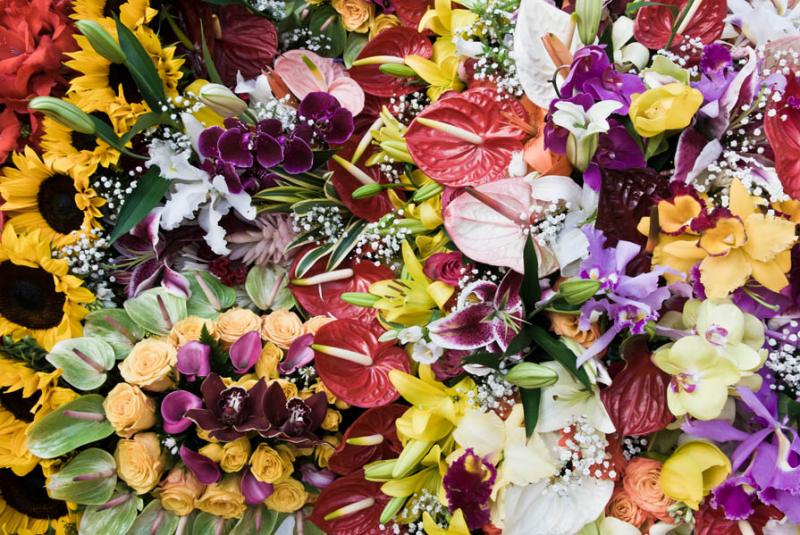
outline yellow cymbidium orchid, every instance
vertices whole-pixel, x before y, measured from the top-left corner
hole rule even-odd
[[[423,518],[423,525],[426,535],[469,535],[470,533],[468,528],[462,511],[459,508],[452,516],[449,524],[446,529],[438,526],[428,512],[424,513]]]
[[[427,11],[420,20],[418,31],[422,32],[426,27],[439,36],[450,38],[468,29],[478,18],[477,14],[469,10],[463,9],[452,9],[451,0],[436,0],[434,8]]]
[[[382,320],[392,323],[399,323],[403,325],[425,325],[430,319],[434,309],[443,307],[454,292],[454,287],[440,281],[433,281],[424,274],[422,265],[415,255],[409,243],[404,241],[402,247],[402,253],[406,276],[400,279],[386,280],[373,283],[368,292],[381,298],[372,305],[379,311]]]
[[[440,39],[433,44],[433,58],[429,60],[417,55],[410,55],[405,57],[405,63],[416,72],[419,77],[429,84],[427,95],[434,102],[438,100],[442,94],[451,90],[460,91],[465,87],[458,75],[459,58],[456,52],[455,44],[448,40]]]

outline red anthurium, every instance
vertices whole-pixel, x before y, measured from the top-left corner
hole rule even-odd
[[[477,88],[441,99],[427,108],[412,121],[406,136],[406,140],[409,153],[420,168],[433,179],[442,184],[455,187],[474,186],[490,182],[504,175],[514,153],[523,150],[521,141],[525,132],[516,124],[523,119],[517,116],[510,105],[497,102],[497,92],[489,88]]]
[[[352,405],[365,408],[385,405],[397,399],[399,395],[387,376],[391,370],[399,370],[409,372],[410,368],[408,356],[404,350],[390,342],[380,342],[378,339],[385,330],[375,321],[365,321],[354,319],[340,319],[323,325],[317,332],[312,347],[315,351],[315,362],[319,376],[326,386],[339,398]]]
[[[361,186],[371,183],[388,183],[387,179],[380,171],[379,166],[367,166],[363,164],[375,150],[371,145],[357,162],[350,162],[361,140],[359,137],[354,137],[336,153],[338,154],[328,162],[328,170],[333,172],[332,183],[342,202],[351,212],[360,218],[370,222],[378,221],[385,214],[392,211],[393,207],[385,190],[370,197],[359,199],[352,199],[352,193]]]
[[[422,17],[429,7],[433,7],[433,2],[429,0],[390,0],[391,5],[395,8],[395,14],[401,20],[402,25],[410,28],[417,29],[420,21]]]
[[[727,0],[704,0],[695,1],[683,20],[678,27],[671,44],[671,48],[676,48],[684,41],[684,37],[699,39],[704,44],[711,43],[719,38],[724,28],[724,20],[727,14]],[[636,40],[651,49],[656,50],[666,46],[676,20],[687,4],[688,0],[661,0],[662,4],[674,5],[677,9],[676,14],[665,5],[651,5],[640,8],[637,13],[634,28],[634,33]]]
[[[337,480],[323,490],[315,503],[314,508],[309,520],[328,535],[383,535],[387,533],[392,533],[391,525],[381,526],[379,521],[382,512],[391,498],[380,491],[381,483],[365,481],[362,469]]]
[[[364,47],[349,72],[352,78],[357,81],[365,93],[383,97],[399,96],[422,90],[423,86],[409,83],[410,78],[401,78],[382,73],[379,69],[380,65],[390,63],[403,64],[405,56],[416,55],[428,59],[432,57],[433,49],[429,40],[413,28],[396,27],[383,31]]]
[[[298,280],[295,275],[298,260],[304,255],[297,254],[290,270],[291,281],[288,287],[295,299],[309,315],[329,315],[338,318],[357,318],[371,321],[375,316],[374,309],[352,305],[340,299],[341,294],[349,292],[367,292],[372,283],[383,280],[395,278],[394,272],[382,265],[376,266],[372,261],[345,260],[335,271],[328,273],[325,269],[329,257],[324,257],[315,263],[302,279]]]
[[[770,99],[770,113],[773,109],[775,114],[765,113],[764,125],[767,138],[775,154],[775,163],[776,171],[784,187],[785,192],[795,198],[800,200],[800,83],[795,76],[790,75],[786,77],[787,83],[786,89],[780,101],[776,102]]]
[[[627,364],[625,368],[614,377],[612,385],[601,392],[601,399],[617,431],[621,436],[632,435],[645,435],[662,429],[674,419],[667,406],[667,389],[671,379],[652,363],[646,340],[642,338],[629,340],[623,352]]]
[[[376,407],[368,410],[356,419],[346,431],[340,444],[329,460],[328,467],[338,474],[345,475],[358,469],[373,461],[397,457],[402,450],[402,446],[397,438],[395,422],[409,407],[397,404],[391,404],[381,407]]]

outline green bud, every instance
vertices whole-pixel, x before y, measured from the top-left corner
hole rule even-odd
[[[396,77],[401,78],[411,78],[417,76],[416,72],[408,66],[400,64],[383,64],[379,66],[379,70],[383,73]]]
[[[392,474],[394,467],[397,462],[397,459],[392,459],[388,460],[383,460],[377,461],[367,464],[364,468],[364,475],[366,480],[371,481],[386,481],[392,479]]]
[[[576,0],[575,9],[575,14],[577,18],[577,27],[580,38],[584,45],[590,45],[595,42],[602,14],[603,6],[602,0]]]
[[[363,307],[371,307],[380,300],[380,297],[364,292],[346,292],[341,294],[340,298],[341,300],[353,305]]]
[[[391,474],[393,479],[399,479],[408,475],[414,470],[429,451],[432,445],[431,442],[416,440],[409,440],[397,460],[394,466]]]
[[[351,197],[354,199],[362,199],[374,196],[382,192],[384,189],[383,185],[376,183],[362,185],[351,193]]]
[[[87,39],[96,52],[108,60],[115,64],[123,64],[127,61],[125,55],[117,42],[112,35],[107,32],[100,24],[95,21],[89,20],[80,20],[74,24]]]
[[[203,86],[200,90],[198,95],[201,102],[223,117],[227,118],[239,116],[247,110],[247,103],[234,94],[230,89],[220,84],[209,83]]]
[[[588,135],[578,139],[574,134],[570,133],[567,142],[567,157],[571,164],[577,169],[584,172],[588,167],[591,160],[598,147],[599,135],[596,133]]]
[[[57,98],[46,96],[39,96],[30,101],[28,107],[33,110],[41,112],[46,116],[77,132],[85,134],[95,134],[96,130],[90,116],[73,104]]]
[[[436,182],[431,181],[420,188],[415,192],[412,198],[412,201],[417,203],[422,202],[439,194],[443,191],[443,187]]]
[[[556,371],[542,365],[530,362],[521,362],[513,367],[506,375],[505,378],[508,382],[523,388],[539,388],[549,386],[555,383],[558,379],[558,375]]]
[[[405,503],[407,498],[405,497],[393,497],[387,504],[383,510],[380,517],[379,521],[381,524],[385,524],[392,520],[395,516],[401,509]]]
[[[559,295],[571,305],[580,305],[595,296],[601,287],[601,283],[597,280],[585,279],[570,279],[559,284]]]

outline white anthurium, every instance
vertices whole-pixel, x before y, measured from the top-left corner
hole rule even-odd
[[[536,430],[541,433],[557,431],[569,426],[581,417],[585,417],[587,423],[596,429],[605,433],[613,433],[615,428],[601,400],[599,390],[595,387],[589,389],[581,383],[565,368],[558,362],[552,361],[541,364],[552,369],[558,373],[558,382],[542,389],[541,400]]]
[[[582,477],[565,481],[557,480],[553,483],[549,479],[525,486],[510,486],[505,492],[503,508],[504,524],[504,533],[532,535],[575,535],[586,525],[595,521],[603,512],[614,490],[614,481],[589,477]]]
[[[548,109],[550,102],[558,96],[551,82],[556,71],[562,65],[554,65],[542,42],[542,38],[552,33],[573,51],[581,46],[571,15],[544,0],[522,0],[518,14],[513,47],[518,77],[525,93],[531,101],[541,108]]]
[[[784,0],[729,0],[727,5],[730,13],[726,21],[735,27],[740,29],[741,33],[754,45],[759,46],[778,39],[795,34],[797,25],[800,24],[800,4],[796,4],[792,7]]]
[[[156,139],[151,142],[149,149],[150,158],[146,165],[157,165],[161,171],[161,176],[170,181],[170,185],[166,195],[167,199],[162,212],[161,227],[168,231],[177,228],[183,221],[193,221],[197,212],[196,220],[205,233],[205,240],[215,254],[225,255],[230,253],[225,240],[226,233],[219,223],[222,217],[233,208],[245,220],[253,220],[256,215],[256,209],[252,204],[250,195],[243,191],[236,193],[230,191],[224,177],[219,175],[212,177],[205,171],[192,165],[189,160],[193,152],[187,149],[180,149],[170,142]]]
[[[634,36],[634,21],[626,17],[620,17],[613,23],[611,36],[613,51],[614,62],[621,65],[629,63],[641,70],[647,65],[650,55],[648,49],[643,45],[635,41],[630,42]]]

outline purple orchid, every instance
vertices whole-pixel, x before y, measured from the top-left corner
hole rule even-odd
[[[770,381],[766,380],[758,394],[744,387],[737,388],[742,403],[752,411],[753,417],[747,421],[748,430],[739,429],[724,420],[698,421],[686,421],[682,427],[683,431],[692,435],[720,442],[739,442],[731,456],[732,468],[736,474],[714,490],[713,499],[716,505],[722,507],[728,519],[741,520],[748,518],[755,510],[756,498],[765,504],[774,506],[788,516],[791,522],[800,523],[800,436],[793,428],[777,419],[777,396],[770,386]]]
[[[461,510],[469,529],[476,530],[488,522],[490,515],[490,497],[497,473],[496,467],[491,463],[477,455],[470,447],[465,453],[451,464],[442,480],[443,486],[445,490],[450,511]]]
[[[544,139],[546,148],[558,154],[565,154],[567,149],[567,142],[569,135],[569,131],[565,128],[556,125],[552,120],[553,113],[556,111],[556,103],[566,101],[581,106],[586,112],[590,109],[594,103],[594,99],[587,93],[578,93],[568,98],[555,99],[551,101],[548,111],[547,119],[544,129]]]
[[[295,372],[298,369],[309,364],[314,358],[314,350],[310,347],[314,339],[314,334],[308,333],[295,339],[290,346],[285,357],[278,366],[279,373],[285,376]]]
[[[636,169],[647,167],[641,148],[631,136],[625,127],[613,119],[609,119],[610,128],[608,132],[600,134],[598,140],[598,146],[589,166],[585,171],[583,177],[585,182],[595,191],[599,191],[602,178],[601,169],[615,169],[619,170]]]
[[[194,422],[185,416],[189,410],[201,408],[203,404],[202,400],[198,397],[190,392],[183,390],[179,390],[168,393],[161,402],[160,410],[163,421],[163,427],[166,432],[172,434],[181,433],[190,427]]]
[[[197,478],[200,482],[207,485],[215,483],[221,479],[222,474],[219,465],[207,457],[185,446],[181,446],[179,453],[181,459],[186,466]]]
[[[311,447],[320,444],[321,440],[315,433],[324,419],[327,409],[327,398],[325,392],[319,392],[304,400],[296,397],[287,400],[285,393],[278,383],[273,383],[266,392],[262,405],[266,424],[258,428],[259,434],[265,438],[270,438],[287,442],[299,448]]]
[[[590,94],[594,101],[609,100],[619,102],[622,106],[613,113],[626,116],[631,102],[631,95],[635,93],[643,93],[646,89],[642,80],[638,75],[616,72],[605,51],[605,45],[592,45],[583,47],[575,53],[570,70],[561,88],[561,97],[568,99],[580,93]]]
[[[593,343],[578,359],[577,364],[581,365],[605,349],[617,334],[627,328],[634,334],[644,333],[646,324],[659,318],[658,312],[665,300],[671,296],[668,287],[659,287],[659,279],[669,268],[655,267],[649,272],[634,276],[626,275],[627,266],[637,255],[642,248],[636,244],[621,239],[615,247],[605,248],[606,239],[602,231],[587,226],[582,229],[589,242],[589,256],[580,264],[579,275],[582,279],[599,281],[601,285],[598,296],[587,301],[581,308],[579,327],[583,330],[589,330],[591,326],[591,319],[595,312],[605,312],[613,323],[608,330]]]
[[[249,505],[256,505],[261,503],[272,494],[274,490],[273,485],[260,481],[255,477],[250,469],[246,468],[240,480],[240,490],[245,499],[245,503]]]
[[[299,124],[297,129],[310,128],[328,144],[343,144],[352,136],[354,129],[354,123],[352,113],[340,105],[339,101],[331,94],[324,92],[311,92],[303,99],[298,108],[298,116],[300,121],[306,121],[306,125]]]
[[[252,331],[245,334],[233,343],[229,351],[230,359],[237,374],[244,375],[255,365],[259,358],[262,348],[261,339],[258,331]]]
[[[712,43],[704,46],[699,66],[701,75],[699,80],[690,85],[703,93],[704,103],[716,103],[725,92],[735,76],[732,57],[728,47],[718,43]]]
[[[212,437],[222,441],[232,441],[242,436],[249,431],[262,429],[269,426],[261,409],[264,405],[267,389],[265,381],[261,379],[249,390],[236,386],[226,387],[221,378],[216,373],[212,373],[202,382],[201,389],[205,408],[190,409],[186,412],[186,416],[207,432]]]
[[[508,271],[499,285],[488,281],[477,281],[465,288],[461,294],[455,311],[442,318],[431,323],[428,328],[431,341],[446,349],[471,350],[497,344],[502,351],[506,350],[510,342],[519,331],[523,318],[523,306],[520,294],[522,275],[513,271]]]
[[[206,377],[211,371],[210,357],[211,351],[209,346],[198,341],[189,341],[178,349],[177,356],[177,362],[176,367],[180,374],[185,377],[187,381],[194,382],[197,377]]]

